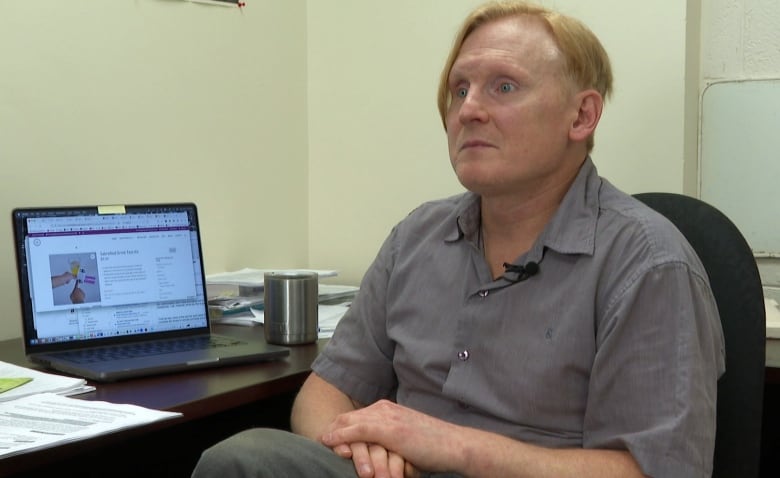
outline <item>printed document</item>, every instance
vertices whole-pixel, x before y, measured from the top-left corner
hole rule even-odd
[[[34,450],[42,449],[74,441],[93,437],[124,429],[180,416],[180,413],[152,410],[133,405],[75,399],[52,393],[43,393],[24,397],[10,401],[0,402],[0,458]]]

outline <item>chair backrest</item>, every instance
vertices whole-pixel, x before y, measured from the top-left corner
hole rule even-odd
[[[666,217],[681,231],[698,255],[707,272],[720,315],[726,346],[726,371],[718,383],[717,410],[717,425],[713,477],[758,477],[761,457],[761,432],[765,369],[765,342],[766,338],[765,309],[762,284],[752,251],[737,227],[722,213],[714,207],[698,199],[674,193],[641,193],[634,196]]]

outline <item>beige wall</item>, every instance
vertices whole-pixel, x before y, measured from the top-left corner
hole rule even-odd
[[[308,6],[310,196],[309,207],[311,267],[339,267],[341,281],[357,283],[393,225],[421,202],[461,191],[449,165],[445,137],[435,107],[435,93],[439,73],[456,29],[467,12],[482,1],[474,0],[397,0],[390,2],[355,0],[309,1]],[[660,0],[651,2],[558,0],[545,2],[584,20],[600,37],[612,58],[616,80],[614,101],[608,104],[597,137],[594,158],[601,173],[628,192],[655,190],[695,192],[698,65],[698,50],[690,51],[686,41],[688,35],[698,38],[698,1]],[[684,101],[690,91],[694,102]],[[693,163],[693,168],[686,168],[686,161]]]
[[[706,0],[702,6],[702,38],[701,55],[703,87],[712,82],[723,81],[780,77],[780,3],[776,0]]]
[[[709,85],[716,82],[755,79],[780,78],[780,3],[776,0],[709,0],[702,5],[702,43],[701,54],[702,74],[701,91],[704,92]],[[762,254],[756,257],[767,297],[780,301],[780,256]],[[739,182],[751,182],[750,176],[745,176]],[[739,158],[740,161],[750,161],[755,158],[745,157]],[[772,203],[771,195],[767,196],[767,202]],[[747,166],[744,170],[756,170]],[[766,184],[762,180],[756,184]],[[775,191],[768,191],[770,195]]]
[[[253,1],[244,9],[167,0],[41,0],[0,2],[0,190],[0,269],[7,272],[0,281],[0,339],[21,335],[10,218],[11,208],[24,205],[194,201],[200,206],[207,273],[247,267],[302,267],[308,263],[306,87],[306,0]]]
[[[242,10],[170,0],[42,0],[0,2],[0,158],[4,166],[0,181],[0,236],[4,238],[0,264],[8,273],[0,284],[0,299],[7,304],[0,325],[0,339],[19,335],[18,301],[9,216],[15,205],[192,200],[201,206],[207,273],[231,270],[246,266],[339,268],[339,282],[357,283],[392,226],[421,201],[461,191],[448,165],[445,139],[435,109],[434,93],[439,71],[457,24],[477,0],[302,0],[252,1]],[[722,69],[740,77],[750,65],[767,74],[744,25],[745,12],[757,11],[753,25],[778,17],[775,0],[718,0],[704,2],[669,0],[651,2],[555,0],[546,2],[583,19],[600,36],[613,59],[617,91],[603,118],[594,157],[601,173],[629,192],[656,190],[695,192],[695,149],[699,83],[699,22],[706,76],[715,78]],[[740,58],[717,58],[730,48],[707,48],[709,43],[746,45]],[[720,33],[722,25],[734,25],[725,39]]]

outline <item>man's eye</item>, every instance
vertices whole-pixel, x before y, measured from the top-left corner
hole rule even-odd
[[[509,83],[501,83],[499,87],[500,91],[503,93],[507,93],[512,91],[515,89],[514,85],[513,85]]]

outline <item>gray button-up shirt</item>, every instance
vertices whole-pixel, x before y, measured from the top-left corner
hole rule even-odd
[[[686,240],[669,221],[603,180],[588,157],[556,213],[531,249],[513,262],[518,265],[537,262],[539,272],[517,283],[518,272],[494,280],[477,242],[480,217],[479,197],[470,193],[421,205],[393,229],[364,278],[358,296],[312,369],[354,399],[366,404],[385,398],[454,423],[479,428],[543,446],[628,449],[646,473],[655,476],[710,476],[715,432],[716,381],[724,369],[724,344],[717,310],[704,269]]]

